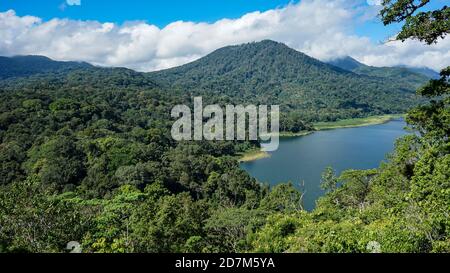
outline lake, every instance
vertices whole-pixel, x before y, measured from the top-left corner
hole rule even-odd
[[[385,158],[387,154],[393,150],[396,139],[408,133],[403,129],[406,125],[403,120],[399,119],[382,124],[363,127],[347,128],[319,131],[307,136],[280,139],[280,145],[277,151],[270,153],[271,157],[251,162],[242,163],[241,167],[248,172],[260,182],[266,182],[272,185],[282,182],[292,181],[297,187],[304,180],[304,187],[298,187],[305,191],[304,202],[305,209],[312,210],[315,206],[315,201],[324,194],[320,187],[321,174],[327,166],[333,167],[338,173],[347,169],[370,169],[378,167]]]

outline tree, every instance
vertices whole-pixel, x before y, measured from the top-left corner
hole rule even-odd
[[[427,0],[383,0],[383,8],[380,13],[384,24],[387,25],[392,23],[405,21],[401,31],[395,39],[403,41],[410,38],[422,41],[428,44],[437,43],[440,38],[444,38],[450,31],[450,8],[445,6],[437,10],[423,12],[419,10],[425,6],[431,1]],[[426,85],[418,90],[418,94],[431,100],[429,105],[420,106],[410,111],[408,115],[408,123],[421,132],[426,137],[431,136],[443,139],[448,138],[450,131],[450,112],[449,108],[450,100],[450,86],[449,82],[450,72],[450,66],[440,71],[441,78],[437,80],[432,80]]]
[[[61,252],[65,251],[67,243],[71,241],[81,241],[83,234],[90,228],[91,220],[91,213],[87,210],[88,206],[75,202],[64,196],[55,195],[48,191],[39,181],[35,174],[26,180],[9,184],[0,188],[0,250],[11,252]]]
[[[71,189],[80,182],[81,179],[84,175],[85,170],[83,162],[84,160],[84,154],[76,144],[76,140],[71,136],[56,136],[46,142],[42,145],[32,149],[29,154],[29,159],[26,163],[26,169],[29,175],[34,174],[38,174],[43,184],[54,187],[59,190],[65,189]]]
[[[428,44],[437,43],[439,38],[443,38],[450,33],[450,7],[444,5],[441,9],[423,12],[419,10],[426,6],[430,1],[428,0],[383,0],[383,8],[380,12],[384,25],[406,21],[396,39],[403,41],[410,38],[422,41]],[[416,108],[411,111],[408,116],[408,121],[415,129],[419,129],[422,134],[426,135],[431,132],[438,133],[437,137],[448,137],[449,133],[450,115],[449,111],[450,97],[450,86],[449,82],[450,72],[450,66],[440,71],[441,78],[437,80],[432,80],[426,85],[418,90],[418,94],[431,100],[430,105],[422,106]]]
[[[427,105],[423,105],[413,109],[408,113],[407,120],[412,127],[417,130],[430,141],[433,142],[441,140],[447,140],[450,135],[450,82],[449,84],[450,76],[450,66],[441,71],[441,78],[437,80],[432,80],[425,86],[418,90],[418,94],[426,97],[430,99],[430,103]]]
[[[447,5],[440,9],[431,11],[419,11],[431,1],[429,0],[383,0],[382,4],[383,8],[380,13],[383,23],[386,25],[405,21],[401,31],[396,37],[397,40],[405,41],[409,38],[417,39],[425,42],[428,44],[436,43],[439,38],[444,38],[444,36],[450,32],[450,9]]]
[[[407,116],[407,122],[414,129],[418,130],[421,135],[418,141],[410,138],[409,145],[416,155],[414,160],[409,162],[407,176],[410,181],[410,189],[404,211],[404,220],[413,227],[416,233],[422,233],[425,243],[420,244],[419,251],[448,251],[450,247],[448,240],[450,225],[448,214],[450,207],[450,170],[448,166],[450,158],[450,145],[449,141],[450,131],[450,65],[442,70],[440,74],[441,78],[430,82],[418,90],[418,94],[427,98],[429,103],[412,109]],[[400,0],[396,1],[384,0],[381,15],[385,24],[406,21],[396,39],[404,41],[409,38],[421,40],[428,44],[437,43],[440,38],[444,38],[450,31],[450,8],[444,5],[441,9],[423,12],[419,10],[429,4],[429,0],[416,1],[412,0]]]
[[[0,143],[0,185],[8,184],[14,181],[23,177],[23,172],[21,168],[21,164],[26,157],[25,152],[22,147],[21,147],[15,142],[11,142],[7,143]]]
[[[303,209],[302,202],[302,196],[300,192],[294,187],[292,183],[282,183],[273,187],[270,192],[266,197],[261,200],[261,208],[267,210],[288,213],[299,211]]]
[[[335,172],[333,168],[331,167],[327,167],[322,174],[321,179],[321,188],[324,190],[329,191],[333,191],[337,188],[338,182],[338,180],[335,174]]]
[[[210,218],[206,221],[205,228],[208,235],[209,245],[206,250],[209,252],[231,252],[236,253],[245,251],[248,247],[247,238],[250,234],[258,229],[264,224],[267,213],[262,210],[248,210],[244,208],[235,208],[231,207],[229,208],[221,208],[213,212]]]
[[[101,208],[100,213],[95,217],[94,222],[95,224],[93,228],[87,232],[83,239],[83,244],[86,252],[90,252],[109,253],[114,252],[118,253],[131,252],[134,250],[134,246],[131,235],[132,231],[131,229],[130,218],[138,203],[145,197],[144,194],[131,185],[126,185],[119,188],[112,198],[108,200],[101,200],[99,204]]]

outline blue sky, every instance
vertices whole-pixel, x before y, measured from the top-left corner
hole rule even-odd
[[[281,7],[299,2],[299,0],[173,0],[169,1],[143,0],[112,1],[108,0],[76,0],[75,3],[79,1],[80,5],[75,4],[69,5],[65,0],[39,0],[39,4],[34,4],[30,5],[30,0],[2,0],[0,3],[0,10],[4,11],[10,9],[14,9],[19,16],[32,15],[42,18],[44,20],[50,20],[54,18],[67,18],[79,20],[94,20],[102,22],[112,22],[120,24],[129,21],[145,21],[161,28],[175,21],[212,22],[225,18],[233,19],[254,11],[265,11]],[[381,41],[399,29],[396,26],[384,27],[378,19],[374,19],[355,26],[355,33],[368,36],[375,42]]]
[[[238,18],[247,13],[255,11],[264,11],[285,6],[291,3],[296,3],[301,0],[169,0],[129,0],[125,1],[113,0],[39,0],[39,4],[30,4],[30,0],[0,0],[0,11],[14,9],[19,16],[32,15],[48,20],[55,18],[69,18],[79,20],[94,20],[102,22],[112,22],[120,24],[129,21],[144,21],[162,27],[172,22],[180,20],[198,22],[213,22],[225,18]],[[369,36],[375,42],[380,42],[400,29],[396,26],[384,27],[379,19],[375,18],[355,26],[355,34]],[[432,0],[429,8],[435,8],[441,5],[446,0]]]
[[[323,60],[346,55],[350,55],[367,64],[379,66],[389,66],[403,64],[414,66],[426,66],[439,69],[450,59],[450,45],[448,39],[438,46],[425,47],[419,43],[385,44],[387,40],[398,32],[400,25],[384,26],[376,16],[380,0],[178,0],[165,1],[145,0],[41,0],[37,1],[23,0],[0,0],[0,51],[0,55],[37,54],[63,60],[81,60],[101,65],[130,67],[139,70],[155,70],[182,64],[197,59],[222,46],[266,39],[276,40],[314,57]],[[428,10],[442,7],[449,0],[431,0]]]
[[[95,20],[103,22],[109,22],[122,23],[126,21],[143,20],[161,27],[178,20],[201,22],[212,22],[224,18],[237,18],[246,13],[259,10],[264,11],[298,1],[280,0],[172,0],[169,1],[165,0],[130,0],[124,1],[112,0],[80,0],[81,5],[74,5],[70,6],[63,0],[46,0],[32,1],[39,4],[30,4],[31,0],[0,0],[0,10],[14,9],[18,15],[33,15],[48,20],[56,17],[61,18],[68,18],[84,20]],[[66,8],[62,8],[63,3]]]

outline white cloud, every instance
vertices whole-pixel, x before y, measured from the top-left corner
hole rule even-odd
[[[31,16],[17,16],[14,11],[0,12],[0,55],[34,54],[45,55],[58,60],[80,60],[107,66],[123,66],[143,71],[157,70],[183,64],[199,58],[223,46],[267,39],[271,39],[282,42],[300,51],[322,60],[327,60],[337,56],[350,55],[368,64],[377,66],[402,64],[420,66],[428,66],[435,69],[439,69],[450,64],[450,42],[448,37],[436,45],[426,46],[416,41],[394,42],[383,44],[373,44],[369,38],[355,35],[353,31],[356,24],[367,19],[376,7],[367,6],[363,0],[304,0],[297,4],[292,4],[285,7],[264,12],[253,12],[236,19],[224,19],[211,23],[197,23],[180,21],[174,22],[162,28],[143,22],[129,22],[121,25],[91,21],[80,21],[65,19],[55,19],[44,22],[39,18]]]
[[[367,4],[373,6],[380,6],[382,4],[382,0],[367,0]]]
[[[81,0],[66,0],[66,3],[71,6],[75,5],[80,6],[81,4]]]

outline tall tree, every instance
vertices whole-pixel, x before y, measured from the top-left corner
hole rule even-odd
[[[428,44],[436,43],[439,38],[444,38],[450,31],[450,9],[447,5],[440,9],[428,11],[422,11],[431,0],[382,0],[383,8],[380,13],[382,20],[385,25],[396,23],[405,22],[401,30],[396,37],[397,40],[404,41],[411,38],[426,42]]]
[[[436,43],[450,32],[450,8],[445,5],[441,9],[431,10],[424,10],[430,2],[429,0],[382,0],[383,8],[380,13],[383,23],[386,25],[398,22],[405,22],[401,30],[395,39],[403,41],[407,39],[417,39],[428,44]],[[449,107],[450,101],[450,86],[449,82],[450,72],[450,65],[441,71],[441,78],[436,80],[432,80],[426,85],[418,90],[418,94],[427,98],[430,100],[430,104],[417,107],[410,111],[408,118],[408,123],[414,128],[420,131],[425,137],[433,142],[440,140],[448,141],[448,137],[450,133],[450,111]]]

